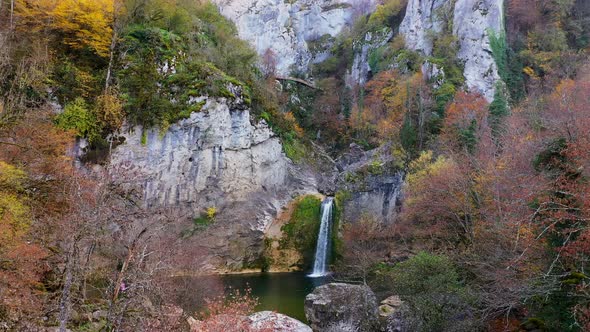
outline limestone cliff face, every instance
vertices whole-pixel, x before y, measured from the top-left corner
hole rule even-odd
[[[283,154],[280,142],[264,121],[252,125],[248,109],[241,110],[224,99],[207,99],[202,110],[171,126],[162,136],[158,129],[147,130],[142,144],[142,129],[138,127],[124,134],[125,143],[114,150],[110,167],[110,171],[115,181],[140,183],[143,189],[143,198],[148,205],[169,206],[183,205],[214,206],[217,200],[222,199],[228,201],[244,200],[248,194],[262,189],[271,190],[283,185],[287,178],[287,164],[291,162]],[[211,194],[217,191],[219,198]],[[206,191],[210,195],[202,195]]]
[[[400,33],[404,35],[407,48],[419,51],[429,56],[432,52],[432,39],[430,34],[440,32],[443,26],[443,23],[440,17],[440,12],[451,3],[446,0],[409,0],[407,5],[405,17],[400,26]]]
[[[492,31],[497,34],[503,30],[503,0],[457,0],[454,11],[453,33],[458,37],[460,44],[460,48],[458,57],[464,61],[464,73],[467,87],[473,91],[477,91],[483,94],[488,101],[493,101],[495,89],[495,84],[500,78],[497,71],[497,67],[492,55],[492,51],[490,46],[489,33]]]
[[[496,82],[500,79],[497,71],[497,67],[492,55],[489,39],[489,32],[493,30],[496,34],[503,30],[503,0],[456,0],[453,8],[447,8],[453,3],[445,0],[409,0],[406,15],[400,27],[400,33],[404,34],[407,47],[421,52],[426,55],[431,55],[432,49],[432,33],[440,32],[443,26],[444,20],[452,15],[453,19],[452,26],[454,35],[458,38],[460,46],[458,56],[464,63],[464,73],[466,85],[471,91],[482,93],[488,101],[493,100]]]
[[[132,128],[122,135],[126,141],[114,149],[108,170],[113,182],[130,192],[141,193],[145,207],[154,211],[163,208],[171,208],[181,216],[165,233],[174,235],[191,233],[183,241],[183,257],[193,257],[186,261],[179,262],[176,267],[181,272],[191,266],[190,271],[231,271],[259,267],[260,256],[264,249],[264,234],[283,207],[296,196],[316,192],[315,175],[294,164],[284,155],[280,141],[264,121],[256,122],[251,119],[249,110],[241,100],[202,97],[197,100],[205,103],[200,112],[193,112],[190,117],[170,126],[163,134],[157,129],[149,129],[142,136],[142,127]],[[195,231],[191,218],[199,216],[208,207],[215,207],[217,211],[215,222],[203,230]]]
[[[369,215],[377,221],[384,223],[393,222],[401,206],[404,175],[395,165],[396,161],[390,153],[389,147],[385,146],[368,151],[363,151],[359,146],[353,145],[348,153],[341,156],[336,162],[337,167],[340,172],[336,178],[337,189],[347,193],[346,198],[343,202],[342,222],[346,223],[359,221],[365,215]]]
[[[351,25],[358,15],[367,13],[373,10],[378,0],[213,0],[219,7],[223,15],[229,18],[236,24],[240,37],[250,42],[261,56],[269,48],[275,53],[277,62],[277,69],[280,74],[287,74],[293,70],[305,72],[312,61],[322,61],[329,55],[324,52],[315,52],[310,49],[310,43],[322,39],[334,37],[346,27]]]
[[[348,87],[353,87],[357,85],[363,86],[367,81],[373,69],[369,64],[369,56],[370,52],[386,44],[393,37],[394,33],[390,28],[384,28],[383,30],[375,32],[367,32],[363,40],[356,41],[354,47],[354,56],[352,65],[346,76],[346,83]]]

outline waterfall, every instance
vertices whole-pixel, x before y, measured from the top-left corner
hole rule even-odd
[[[327,275],[327,264],[330,240],[330,230],[332,221],[333,197],[328,197],[321,203],[321,218],[320,229],[318,235],[313,272],[308,277],[321,277]]]

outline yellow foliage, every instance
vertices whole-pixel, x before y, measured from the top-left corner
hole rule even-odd
[[[95,113],[98,121],[101,122],[104,127],[113,130],[120,128],[123,122],[125,114],[124,115],[123,105],[122,101],[118,98],[117,92],[112,89],[109,89],[106,91],[97,98]]]
[[[25,234],[30,224],[30,211],[28,207],[25,203],[25,199],[19,194],[23,191],[24,182],[26,179],[26,174],[22,171],[11,165],[0,161],[0,248],[7,248],[14,244],[17,240]]]
[[[214,220],[215,217],[217,213],[217,209],[214,207],[208,207],[206,211],[207,218],[210,220]]]
[[[114,19],[114,0],[17,0],[15,4],[15,13],[18,19],[18,25],[20,30],[42,31],[49,29],[59,32],[62,42],[72,48],[80,50],[88,49],[100,56],[104,57],[108,56],[113,31],[112,27]]]
[[[26,179],[26,175],[25,172],[11,165],[4,162],[0,161],[0,190],[4,190],[8,191],[19,192],[23,190],[23,184]]]
[[[440,156],[434,160],[433,153],[434,152],[430,151],[422,151],[419,157],[410,163],[409,168],[409,173],[407,177],[407,183],[410,188],[416,186],[420,185],[421,182],[427,180],[431,176],[439,174],[452,166],[452,161],[442,156]]]
[[[64,43],[75,49],[80,49],[89,48],[100,56],[106,57],[109,53],[109,46],[111,42],[112,32],[112,25],[114,18],[114,0],[61,0],[52,13],[54,20],[53,26],[64,33]]]
[[[537,76],[533,68],[527,66],[527,67],[524,68],[523,71],[525,74],[532,78],[537,78]]]
[[[387,26],[387,21],[390,17],[398,15],[401,11],[406,6],[407,0],[387,0],[382,3],[384,4],[378,5],[376,9],[369,19],[368,24],[373,27],[378,28]]]
[[[52,17],[51,15],[59,0],[15,0],[14,14],[17,19],[17,27],[19,30],[31,32],[36,32],[44,30],[48,28]]]
[[[299,138],[303,137],[304,131],[300,126],[298,123],[298,122],[294,116],[291,112],[284,113],[284,115],[285,120],[291,125],[291,126]]]

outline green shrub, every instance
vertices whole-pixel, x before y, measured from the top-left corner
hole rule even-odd
[[[504,118],[509,115],[508,102],[504,86],[501,82],[498,82],[494,96],[494,100],[490,103],[489,108],[489,122],[494,136],[498,137],[501,133],[502,126]]]
[[[290,139],[284,139],[282,142],[284,151],[287,157],[296,163],[300,163],[304,159],[306,155],[306,146],[297,139],[292,138]]]
[[[421,252],[406,261],[399,263],[392,267],[381,266],[377,273],[378,277],[382,279],[385,284],[389,284],[391,291],[398,295],[408,304],[410,311],[409,321],[414,331],[470,331],[477,330],[475,321],[471,320],[473,308],[473,300],[469,295],[467,289],[459,280],[459,275],[452,262],[445,256],[441,256]]]
[[[67,104],[64,109],[64,112],[58,115],[55,120],[57,126],[65,130],[74,130],[77,136],[87,138],[89,142],[93,142],[101,137],[102,128],[100,128],[95,114],[90,110],[89,110],[87,105],[83,98],[77,98],[72,102]]]

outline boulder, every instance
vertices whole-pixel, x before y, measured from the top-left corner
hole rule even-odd
[[[308,326],[297,320],[288,316],[278,313],[270,311],[263,311],[252,314],[248,318],[250,319],[251,323],[250,327],[255,331],[260,330],[271,330],[274,332],[312,332],[312,329]]]
[[[331,283],[326,285],[318,287],[310,294],[305,298],[305,313],[313,331],[338,331],[342,332],[353,331],[363,332],[364,331],[375,331],[378,325],[378,310],[376,297],[369,287],[361,285],[355,285],[340,283]]]
[[[236,315],[228,315],[224,314],[215,316],[209,319],[208,322],[201,321],[189,316],[187,322],[191,332],[208,332],[212,326],[219,328],[226,328],[231,325],[236,330],[230,329],[230,331],[262,331],[285,332],[312,332],[310,327],[295,319],[285,315],[270,311],[261,311],[248,316]]]
[[[381,301],[379,308],[379,315],[383,318],[384,322],[384,330],[388,332],[403,332],[410,331],[409,324],[407,317],[407,305],[397,295],[393,295]]]

